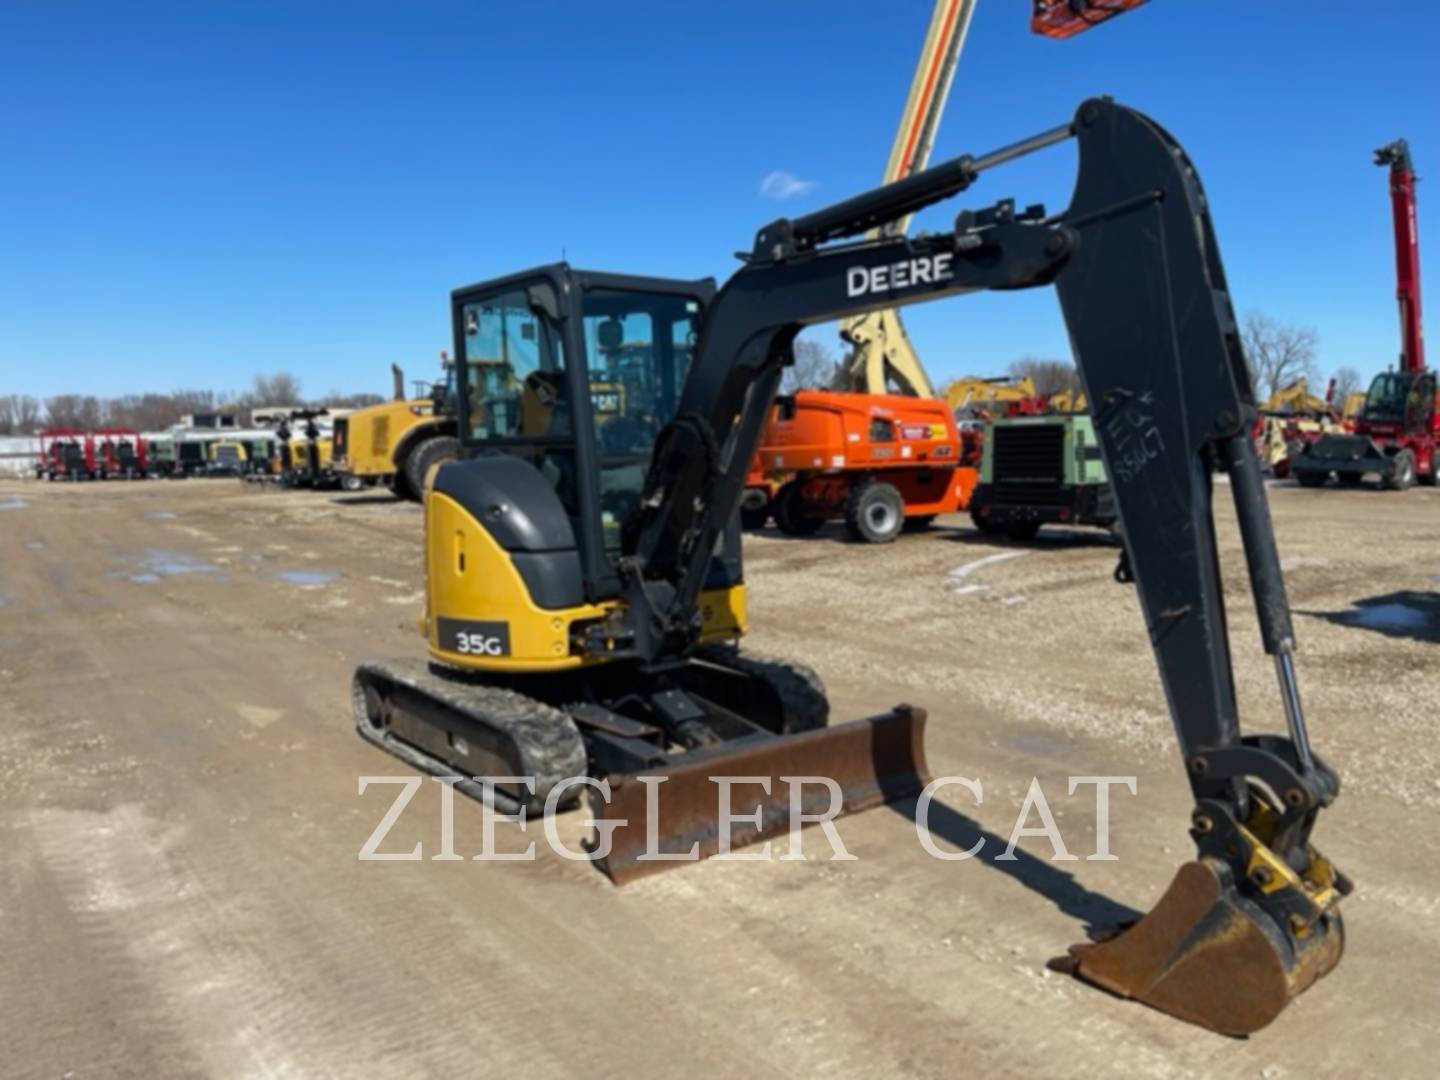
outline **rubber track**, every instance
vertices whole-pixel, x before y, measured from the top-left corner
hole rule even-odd
[[[829,717],[829,702],[823,683],[818,674],[807,665],[747,650],[743,652],[733,644],[715,643],[697,647],[694,655],[698,659],[737,671],[768,683],[779,695],[785,715],[784,733],[791,734],[825,727]]]
[[[374,727],[368,720],[364,690],[370,684],[385,694],[388,686],[403,686],[445,708],[491,728],[504,731],[518,749],[522,761],[515,774],[535,777],[535,791],[525,802],[527,813],[540,814],[552,789],[563,780],[586,774],[587,756],[578,728],[566,713],[513,691],[440,676],[423,659],[363,664],[356,669],[351,686],[352,717],[361,737],[419,770],[435,776],[456,778],[456,789],[505,813],[516,813],[521,804],[508,795],[485,786],[446,763]],[[578,800],[578,791],[559,807],[566,810]]]

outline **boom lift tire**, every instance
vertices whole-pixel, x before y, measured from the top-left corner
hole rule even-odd
[[[773,505],[773,514],[776,525],[784,535],[795,537],[804,537],[814,535],[825,524],[822,517],[808,513],[804,505],[802,494],[802,485],[796,481],[791,481],[780,488]]]
[[[1394,468],[1388,476],[1382,477],[1381,487],[1386,490],[1402,491],[1407,490],[1414,484],[1416,473],[1415,457],[1412,451],[1407,448],[1399,451],[1394,458]]]
[[[436,436],[425,441],[410,454],[405,463],[405,478],[416,499],[423,500],[427,480],[433,469],[446,462],[458,460],[461,455],[461,446],[459,440],[452,436]]]
[[[847,532],[854,540],[878,544],[892,542],[901,532],[905,523],[903,497],[898,489],[886,482],[872,480],[854,486],[847,497],[844,516]]]

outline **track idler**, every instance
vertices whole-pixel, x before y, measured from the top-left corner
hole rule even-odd
[[[1337,966],[1344,948],[1344,927],[1335,902],[1350,886],[1314,852],[1304,878],[1272,867],[1267,860],[1255,863],[1244,886],[1238,886],[1228,863],[1208,856],[1183,865],[1154,910],[1108,940],[1073,947],[1069,956],[1054,965],[1119,996],[1139,1001],[1176,1017],[1231,1036],[1245,1036],[1266,1026],[1296,997]]]

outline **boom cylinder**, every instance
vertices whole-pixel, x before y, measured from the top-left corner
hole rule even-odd
[[[1066,124],[979,156],[961,155],[881,187],[792,220],[791,231],[796,243],[803,247],[812,247],[833,240],[858,234],[924,208],[966,190],[982,172],[1063,141],[1073,135],[1073,125]]]

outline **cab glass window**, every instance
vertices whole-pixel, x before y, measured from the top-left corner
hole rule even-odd
[[[702,309],[698,299],[674,294],[593,288],[584,295],[582,312],[590,400],[599,452],[601,502],[607,548],[619,551],[626,528],[638,512],[641,490],[658,433],[673,418],[691,361]]]
[[[465,415],[470,441],[565,438],[571,431],[571,407],[564,377],[565,361],[557,325],[541,310],[537,310],[528,289],[517,290],[464,304],[462,314],[465,348],[464,367]]]

